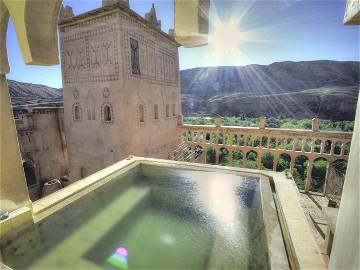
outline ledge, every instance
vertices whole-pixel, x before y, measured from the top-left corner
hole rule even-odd
[[[217,172],[246,176],[259,177],[270,182],[275,191],[273,194],[276,205],[278,215],[281,225],[281,229],[289,256],[291,265],[299,269],[325,269],[326,267],[309,225],[306,219],[305,214],[300,204],[299,193],[294,181],[291,179],[287,179],[284,173],[222,166],[191,163],[138,157],[130,157],[76,182],[69,186],[33,203],[33,217],[36,223],[82,197],[131,169],[140,164],[147,164],[162,167],[190,170]],[[31,208],[20,210],[18,219],[14,222],[12,217],[8,221],[13,221],[4,230],[8,231],[14,229],[21,221],[32,220],[31,215]],[[269,244],[279,244],[270,240]]]
[[[33,221],[32,212],[31,208],[27,207],[24,206],[9,213],[9,217],[7,219],[3,220],[0,221],[0,237],[2,237],[5,235],[13,233],[11,232],[16,232],[20,230],[22,228],[28,225],[30,225],[34,223]]]

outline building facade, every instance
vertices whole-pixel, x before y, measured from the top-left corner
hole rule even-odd
[[[29,108],[15,119],[18,138],[24,171],[31,200],[35,200],[40,198],[43,185],[46,181],[63,176],[68,174],[68,161],[63,118],[63,108]]]
[[[179,142],[178,118],[181,114],[179,73],[178,44],[171,37],[160,30],[154,7],[147,15],[147,21],[124,5],[111,3],[100,8],[77,16],[66,18],[59,23],[61,54],[61,60],[64,94],[64,119],[71,179],[77,180],[108,166],[130,155],[161,158],[167,158],[171,151]]]

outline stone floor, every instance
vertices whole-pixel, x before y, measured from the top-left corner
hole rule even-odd
[[[328,201],[326,197],[320,195],[300,193],[300,202],[302,207],[304,211],[308,222],[315,237],[315,239],[318,245],[320,250],[323,251],[324,241],[325,243],[325,235],[327,227],[327,222],[323,213],[322,209],[327,206]],[[328,260],[327,256],[324,253],[324,260]]]

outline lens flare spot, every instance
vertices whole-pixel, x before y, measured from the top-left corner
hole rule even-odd
[[[121,269],[128,269],[128,264],[127,257],[121,255],[117,253],[114,253],[113,255],[109,257],[106,261],[110,264]]]
[[[124,247],[119,247],[115,250],[117,251],[114,253],[109,257],[106,260],[108,263],[118,268],[123,269],[128,269],[128,260],[127,255],[128,257],[128,252],[126,248]]]
[[[126,258],[128,256],[128,252],[126,248],[122,247],[118,247],[120,248],[117,248],[116,252],[121,255],[125,256]]]
[[[175,237],[169,234],[163,234],[164,235],[161,235],[160,239],[162,240],[160,241],[167,245],[174,245],[176,242]]]

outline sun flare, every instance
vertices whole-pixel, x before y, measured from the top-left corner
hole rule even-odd
[[[213,53],[216,58],[220,58],[229,53],[232,56],[238,56],[240,53],[240,45],[242,38],[241,32],[239,30],[239,22],[236,20],[230,20],[226,22],[218,21],[213,24],[213,32],[209,38],[209,42],[213,44],[214,48],[214,53]]]

